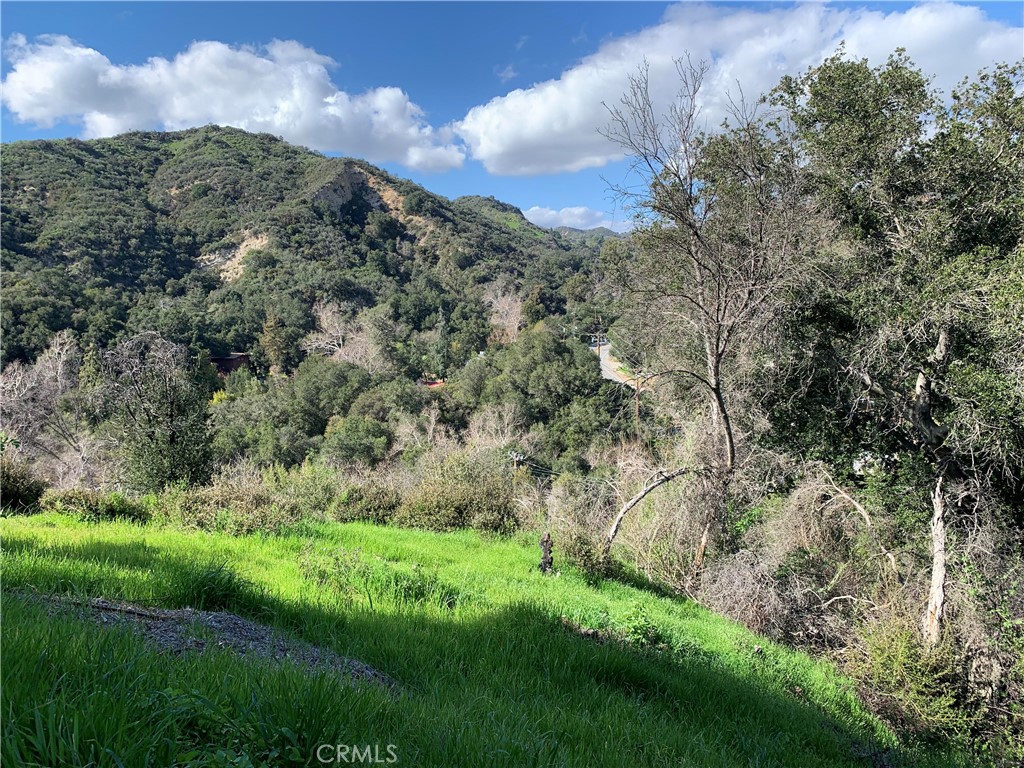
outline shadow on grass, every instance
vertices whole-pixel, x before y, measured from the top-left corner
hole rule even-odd
[[[195,560],[147,544],[91,541],[54,547],[18,540],[15,552],[40,555],[5,585],[5,590],[34,588],[40,592],[71,591],[91,596],[138,601],[133,584],[111,579],[75,584],[76,563],[148,569],[155,581],[164,585],[159,604],[167,608],[196,607],[230,611],[290,632],[304,640],[370,664],[398,681],[404,693],[396,701],[379,704],[378,717],[401,741],[404,763],[418,765],[575,765],[820,766],[871,765],[883,752],[856,712],[842,719],[798,698],[740,677],[704,653],[692,657],[588,639],[567,629],[557,617],[533,605],[512,605],[448,617],[415,610],[379,612],[343,605],[326,592],[289,600],[238,577],[223,563]],[[339,712],[335,731],[316,738],[340,739],[362,723],[363,714]],[[48,657],[55,676],[70,684],[56,654]],[[900,765],[890,753],[881,764]],[[276,764],[294,764],[278,756]]]
[[[686,600],[667,586],[654,580],[637,570],[622,562],[616,561],[609,567],[608,579],[664,599],[680,602]]]

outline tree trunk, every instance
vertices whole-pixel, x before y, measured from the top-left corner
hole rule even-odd
[[[942,489],[943,477],[940,475],[932,495],[933,515],[930,525],[932,549],[932,558],[931,581],[928,604],[923,623],[923,634],[926,645],[931,648],[938,644],[941,632],[941,621],[944,607],[946,570],[946,538],[945,515],[945,499]]]
[[[720,427],[723,438],[725,453],[724,469],[727,474],[735,468],[736,455],[735,444],[731,421],[725,401],[721,386],[717,385],[714,390],[716,419],[720,419]]]
[[[710,533],[711,517],[709,516],[706,520],[698,546],[695,555],[690,580],[691,588],[700,576],[702,570]]]
[[[712,393],[712,419],[715,429],[719,431],[724,454],[722,466],[724,473],[729,473],[734,469],[736,457],[734,435],[721,380],[721,354],[710,333],[705,331],[705,343],[707,374],[707,383]]]

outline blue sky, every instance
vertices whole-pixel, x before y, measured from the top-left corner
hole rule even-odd
[[[2,140],[109,135],[131,129],[180,128],[213,122],[269,132],[328,153],[361,156],[447,196],[489,194],[517,205],[539,224],[627,227],[629,218],[607,189],[625,178],[626,168],[616,148],[597,133],[607,120],[602,102],[614,103],[644,57],[650,64],[653,93],[666,106],[675,92],[673,58],[688,52],[712,62],[702,102],[709,126],[719,123],[727,92],[740,84],[748,95],[770,88],[782,75],[815,65],[845,39],[849,53],[880,62],[899,45],[943,88],[993,62],[1024,58],[1024,6],[1020,3],[561,3],[206,3],[57,3],[4,1],[0,7],[4,42]]]

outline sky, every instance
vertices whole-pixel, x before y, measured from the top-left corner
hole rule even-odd
[[[996,63],[1024,59],[1024,2],[794,2],[560,2],[485,3],[467,2],[4,2],[0,4],[3,141],[66,137],[95,138],[138,129],[175,130],[214,123],[270,133],[330,155],[361,157],[444,196],[491,195],[519,207],[535,224],[628,229],[633,215],[610,189],[630,183],[622,150],[603,136],[609,106],[617,104],[638,66],[646,60],[656,106],[666,109],[679,87],[674,61],[687,54],[710,65],[701,96],[702,119],[711,130],[720,124],[730,95],[756,96],[770,89],[784,74],[797,74],[821,62],[843,42],[849,55],[880,64],[899,46],[946,92],[965,76]]]

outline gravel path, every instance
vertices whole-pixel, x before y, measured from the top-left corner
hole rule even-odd
[[[171,610],[152,608],[99,598],[84,600],[55,597],[50,602],[61,604],[64,610],[71,604],[102,624],[130,624],[161,651],[176,654],[192,651],[200,652],[209,647],[222,648],[243,656],[273,662],[290,662],[315,671],[334,672],[357,683],[370,683],[397,690],[397,683],[385,674],[360,661],[341,656],[328,649],[315,646],[288,636],[271,627],[248,620],[228,612],[203,611],[191,609]]]

